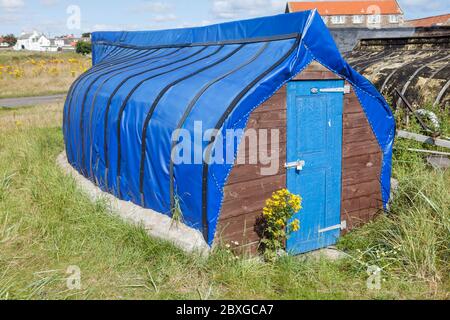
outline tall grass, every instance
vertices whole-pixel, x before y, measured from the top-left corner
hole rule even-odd
[[[415,281],[422,281],[435,291],[439,286],[443,290],[449,292],[450,272],[450,170],[444,170],[432,169],[426,162],[427,154],[409,151],[408,149],[424,149],[442,151],[448,150],[418,143],[414,141],[397,139],[395,145],[393,161],[393,177],[399,181],[398,190],[393,194],[393,198],[390,204],[389,212],[372,223],[352,233],[341,242],[341,247],[351,251],[357,259],[364,265],[370,264],[377,265],[390,274]],[[446,137],[450,136],[450,112],[426,105],[425,108],[436,113],[440,119],[442,136]],[[420,127],[413,117],[407,127],[401,120],[402,115],[398,114],[397,123],[400,128],[415,132],[420,132]]]
[[[220,248],[206,258],[184,253],[168,243],[149,238],[144,229],[127,224],[108,212],[106,204],[100,202],[92,203],[76,186],[73,180],[62,173],[55,164],[56,156],[64,149],[60,125],[61,105],[0,112],[0,251],[0,299],[240,299],[384,299],[447,298],[448,281],[445,276],[448,253],[442,237],[444,231],[439,212],[444,205],[445,193],[435,194],[432,189],[444,182],[446,176],[431,176],[427,168],[419,168],[429,175],[427,181],[411,180],[413,172],[407,172],[398,195],[398,202],[391,207],[392,214],[346,237],[341,244],[352,258],[334,262],[322,259],[284,257],[274,263],[264,263],[258,260],[234,256],[232,252]],[[376,252],[375,247],[388,251],[400,243],[404,246],[402,250],[395,258],[397,263],[384,266],[382,290],[369,290],[366,285],[367,273],[361,262],[370,262],[368,256],[357,252]],[[66,284],[68,266],[78,266],[81,271],[81,290],[69,290]],[[412,197],[419,189],[425,196]],[[433,239],[427,235],[433,227]],[[429,279],[435,282],[430,286]]]
[[[374,222],[354,232],[344,239],[340,246],[352,249],[354,253],[362,263],[380,266],[385,271],[395,275],[414,280],[427,282],[432,287],[449,281],[450,267],[450,176],[448,172],[438,171],[433,171],[417,164],[406,172],[400,173],[396,170],[396,176],[399,181],[399,187],[391,204],[389,212]]]

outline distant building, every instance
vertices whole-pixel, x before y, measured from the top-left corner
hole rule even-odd
[[[417,19],[411,20],[406,21],[407,25],[415,27],[423,27],[444,26],[450,26],[450,14],[444,14],[442,15],[434,16]]]
[[[44,35],[43,34],[36,31],[31,32],[33,33],[23,33],[19,36],[16,44],[14,47],[15,50],[19,50],[40,51],[46,51],[42,48],[50,45],[50,40]]]
[[[50,39],[50,44],[48,47],[44,47],[45,51],[53,52],[66,51],[71,51],[75,50],[76,43],[81,39],[77,38],[75,38],[72,34],[71,36],[67,36],[57,37],[53,39]]]
[[[356,27],[366,28],[377,27],[384,28],[401,26],[404,22],[403,12],[396,0],[368,0],[356,1],[349,0],[345,1],[310,1],[288,2],[286,9],[286,13],[290,13],[308,10],[317,9],[319,13],[329,28]]]
[[[15,50],[27,50],[31,51],[52,52],[67,51],[71,51],[75,50],[76,43],[82,39],[77,38],[72,35],[64,36],[53,38],[49,38],[41,33],[35,31],[32,33],[23,33],[20,35],[16,44],[14,47]]]
[[[0,37],[0,48],[8,48],[10,45],[6,42],[5,41],[3,37]]]

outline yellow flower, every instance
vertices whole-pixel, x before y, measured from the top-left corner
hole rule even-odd
[[[266,207],[266,208],[263,209],[263,215],[266,217],[270,217],[272,215],[272,211],[271,209]]]
[[[298,232],[296,231],[300,230],[300,221],[298,219],[295,219],[293,222],[292,220],[291,227],[294,232]]]

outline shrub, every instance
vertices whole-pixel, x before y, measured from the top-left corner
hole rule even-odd
[[[76,53],[84,55],[90,54],[92,51],[91,43],[89,42],[79,41],[76,46]]]
[[[297,219],[293,219],[294,215],[301,210],[301,204],[302,200],[300,196],[292,194],[286,188],[273,193],[271,199],[266,200],[266,206],[263,210],[263,220],[264,228],[261,243],[263,245],[264,255],[267,260],[273,260],[276,256],[278,251],[284,248],[284,244],[286,240],[292,232],[297,232],[300,228],[300,221]]]

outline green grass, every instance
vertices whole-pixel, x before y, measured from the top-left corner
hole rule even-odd
[[[401,189],[389,215],[345,237],[340,245],[351,257],[336,263],[321,259],[285,257],[273,263],[267,263],[235,256],[225,249],[219,249],[207,258],[186,254],[166,242],[149,238],[143,229],[129,225],[109,213],[103,202],[91,203],[87,196],[78,190],[73,180],[62,173],[55,164],[56,156],[64,149],[60,125],[61,105],[23,110],[2,110],[0,114],[0,299],[286,299],[380,299],[449,298],[448,263],[448,217],[448,193],[449,183],[448,174],[433,172],[422,164],[414,166],[416,172],[404,166],[400,156],[396,154],[395,174],[401,177]],[[380,265],[383,269],[382,290],[369,290],[366,285],[367,276],[365,263]],[[67,268],[74,265],[80,267],[82,289],[69,291],[66,286]],[[376,250],[387,252],[390,256],[377,258]],[[396,247],[398,243],[403,246],[400,253],[388,252]]]
[[[341,241],[340,246],[355,253],[359,260],[365,263],[378,265],[388,272],[427,282],[433,287],[443,283],[449,284],[450,264],[450,172],[435,171],[426,167],[419,155],[413,154],[405,157],[406,153],[396,152],[394,159],[394,177],[399,180],[399,187],[396,193],[388,214],[379,218],[376,222],[369,224],[346,237]]]

